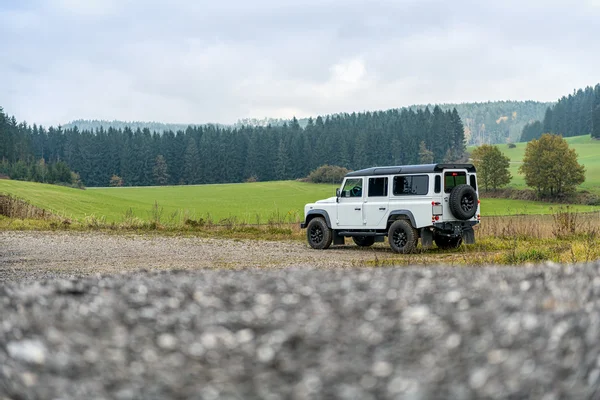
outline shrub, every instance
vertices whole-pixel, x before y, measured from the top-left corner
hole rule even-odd
[[[314,183],[329,183],[336,184],[341,182],[346,174],[351,171],[343,167],[337,166],[324,165],[311,172],[307,178],[308,181]]]
[[[508,143],[508,148],[513,149],[511,148],[516,148],[516,144],[512,143]]]
[[[111,187],[119,187],[123,186],[123,180],[120,176],[114,175],[110,178],[109,185]]]

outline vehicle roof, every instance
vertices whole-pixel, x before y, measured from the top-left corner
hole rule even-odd
[[[447,169],[465,169],[469,172],[473,173],[476,172],[475,166],[472,164],[455,164],[447,163],[445,164],[423,164],[417,165],[395,166],[390,166],[374,167],[351,172],[345,175],[346,177],[361,176],[385,175],[400,174],[405,174],[428,173],[441,172]]]

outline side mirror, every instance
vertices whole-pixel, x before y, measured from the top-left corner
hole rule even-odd
[[[341,195],[340,188],[337,188],[336,191],[336,202],[339,202],[339,199]]]

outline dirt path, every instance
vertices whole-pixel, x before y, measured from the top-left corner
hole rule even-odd
[[[127,272],[143,269],[153,270],[170,269],[237,268],[254,267],[271,268],[301,266],[322,267],[355,267],[379,261],[398,260],[399,264],[406,263],[409,257],[392,253],[386,243],[376,244],[373,248],[363,249],[351,244],[322,251],[313,250],[304,242],[295,242],[213,239],[190,237],[172,237],[149,235],[119,235],[102,233],[46,232],[0,232],[0,281],[19,279],[33,279]]]

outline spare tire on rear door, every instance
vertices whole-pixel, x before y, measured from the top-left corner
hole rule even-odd
[[[457,219],[463,220],[467,220],[473,217],[477,211],[478,199],[476,191],[469,184],[462,184],[453,188],[449,197],[449,206],[452,213]]]

